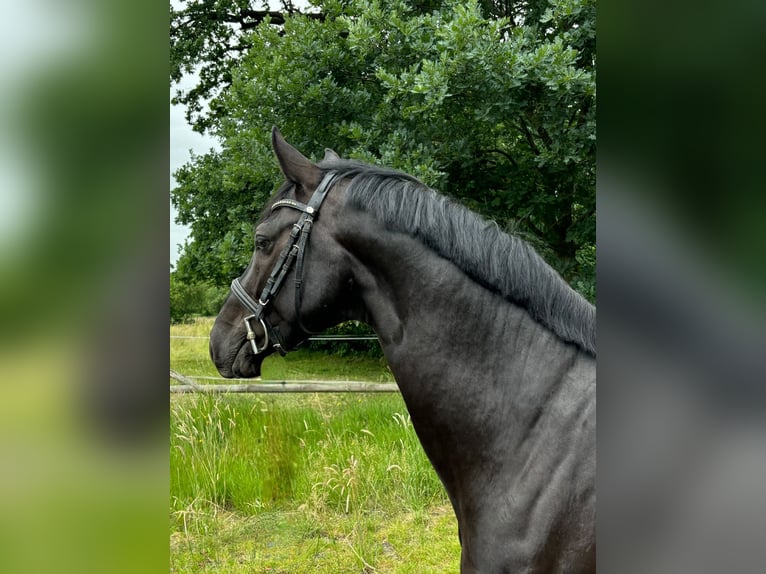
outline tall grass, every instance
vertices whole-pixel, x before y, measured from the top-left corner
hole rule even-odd
[[[420,446],[400,396],[320,395],[291,397],[227,396],[198,395],[178,397],[173,400],[171,418],[171,490],[173,511],[183,510],[195,501],[206,501],[227,509],[248,513],[256,513],[265,509],[286,509],[303,505],[320,512],[328,509],[348,513],[356,509],[370,511],[397,508],[418,509],[445,501],[442,487]]]

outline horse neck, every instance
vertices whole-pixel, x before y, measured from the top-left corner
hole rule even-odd
[[[502,381],[508,393],[526,392],[550,393],[550,385],[557,383],[557,373],[568,368],[581,353],[531,318],[527,311],[479,285],[456,266],[408,235],[387,231],[367,220],[352,226],[343,242],[353,261],[354,275],[366,313],[365,319],[377,332],[388,361],[408,402],[432,402],[431,394],[441,392],[449,385],[460,384],[475,389]],[[537,378],[536,384],[528,385],[530,376]]]

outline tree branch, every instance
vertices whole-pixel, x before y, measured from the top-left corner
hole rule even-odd
[[[480,150],[482,154],[496,153],[505,157],[514,167],[518,167],[516,160],[507,152],[497,148],[493,148],[485,150]]]
[[[239,24],[242,30],[255,28],[269,16],[272,24],[281,25],[285,24],[285,15],[282,11],[249,10],[245,9],[236,14],[227,13],[219,20],[223,22]],[[311,19],[315,19],[321,21],[325,21],[325,14],[316,12],[309,12],[303,13],[298,10],[288,10],[288,14],[302,14]]]
[[[529,129],[523,121],[519,120],[517,127],[523,134],[530,148],[536,156],[540,156],[541,152],[534,140],[532,134]]]

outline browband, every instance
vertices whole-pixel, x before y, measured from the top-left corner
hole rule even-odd
[[[284,199],[276,202],[272,205],[271,210],[272,214],[276,209],[283,207],[287,207],[295,209],[299,211],[305,212],[309,212],[309,207],[308,205],[293,199]]]

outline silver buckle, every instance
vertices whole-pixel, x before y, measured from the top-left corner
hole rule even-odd
[[[247,330],[247,338],[250,342],[253,350],[256,355],[266,350],[269,344],[269,339],[268,330],[262,318],[258,319],[263,329],[265,340],[263,346],[259,351],[256,341],[256,335],[251,326],[249,321],[257,317],[254,315],[249,315],[243,319]]]

